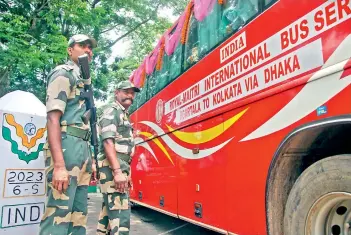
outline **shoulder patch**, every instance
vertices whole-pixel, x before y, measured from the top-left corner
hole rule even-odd
[[[72,73],[72,72],[74,68],[75,67],[66,64],[60,65],[59,65],[54,68],[48,75],[48,84],[52,82],[56,77],[62,76],[67,77],[70,81],[70,85],[73,86],[75,82],[75,79],[73,74]]]
[[[103,119],[112,119],[114,118],[113,111],[114,113],[114,108],[113,108],[110,106],[105,106],[101,112],[102,113],[98,114],[98,122],[99,122]]]

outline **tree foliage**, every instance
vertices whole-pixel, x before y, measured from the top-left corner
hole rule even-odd
[[[126,78],[132,70],[136,68],[145,55],[150,52],[157,39],[171,24],[170,20],[159,16],[158,12],[163,9],[172,9],[174,15],[179,15],[186,5],[187,0],[140,0],[136,1],[124,0],[0,0],[0,97],[7,92],[18,89],[32,92],[44,102],[45,96],[46,77],[50,70],[58,64],[65,62],[67,58],[66,48],[68,39],[73,35],[79,33],[89,34],[98,40],[98,47],[94,51],[95,56],[92,68],[92,74],[97,98],[106,99],[108,88],[118,81]],[[125,58],[116,58],[113,64],[108,65],[107,61],[111,55],[111,47],[121,40],[127,40],[131,42],[130,54]]]

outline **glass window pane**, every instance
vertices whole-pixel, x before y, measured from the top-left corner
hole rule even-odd
[[[239,30],[255,16],[258,12],[258,1],[260,0],[228,0],[224,6],[223,14],[222,16],[221,29],[222,33],[223,33],[228,36],[235,32]]]
[[[276,0],[265,0],[265,6],[266,6],[274,2]]]
[[[137,108],[137,99],[139,95],[138,93],[135,97],[133,102],[131,106],[129,107],[128,111],[131,115]]]
[[[162,90],[162,89],[168,85],[169,81],[169,57],[165,52],[163,58],[162,62],[162,66],[160,71],[158,71],[157,86],[157,93]]]
[[[182,48],[183,48],[181,43],[179,43],[174,52],[170,57],[169,64],[169,83],[171,82],[180,75],[181,71],[181,66]]]
[[[219,4],[215,4],[212,10],[203,21],[199,22],[199,34],[198,32],[199,40],[199,57],[202,58],[213,48],[223,39],[222,35],[219,30],[221,21],[221,5]]]
[[[148,100],[152,98],[156,93],[156,73],[155,71],[146,79],[148,79],[147,96],[147,98]]]
[[[139,107],[141,107],[147,100],[147,95],[146,97],[147,93],[147,89],[146,88],[142,88],[138,95],[139,95],[138,106]]]
[[[192,13],[192,15],[189,24],[188,34],[188,38],[187,42],[185,46],[185,50],[184,67],[186,69],[193,65],[199,60],[198,51],[199,42],[198,33],[198,22],[194,16]]]

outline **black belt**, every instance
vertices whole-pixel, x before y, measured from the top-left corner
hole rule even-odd
[[[90,139],[91,133],[89,130],[85,130],[80,128],[71,126],[67,126],[66,133],[68,135],[83,139],[83,140],[88,141]]]

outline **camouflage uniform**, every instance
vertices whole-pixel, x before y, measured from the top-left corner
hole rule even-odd
[[[82,116],[86,109],[85,100],[80,98],[80,94],[84,89],[84,83],[90,82],[81,78],[80,69],[74,62],[70,61],[65,64],[57,67],[49,74],[48,78],[47,99],[46,104],[47,112],[58,110],[63,113],[60,120],[62,147],[64,158],[66,168],[70,176],[70,183],[67,191],[61,194],[52,187],[53,160],[47,142],[44,149],[45,164],[47,168],[46,172],[48,181],[46,210],[42,218],[40,226],[40,235],[81,235],[86,234],[87,210],[87,195],[91,174],[91,153],[88,138],[90,126],[84,124],[82,120]],[[78,138],[85,135],[85,133],[87,138]]]
[[[99,218],[97,232],[98,235],[104,234],[108,234],[108,225],[110,225],[110,234],[128,235],[130,227],[130,218],[129,193],[120,193],[116,191],[113,177],[109,162],[104,152],[103,145],[103,141],[109,138],[113,138],[115,143],[115,148],[117,153],[117,157],[122,171],[126,176],[130,176],[130,164],[134,149],[134,143],[132,126],[129,120],[128,112],[118,101],[104,108],[104,111],[99,119],[100,147],[100,152],[98,156],[98,161],[101,190],[103,194],[103,203]],[[117,87],[124,89],[124,88],[135,87],[129,82],[121,82],[125,87],[117,85]],[[139,91],[136,87],[135,91]]]

